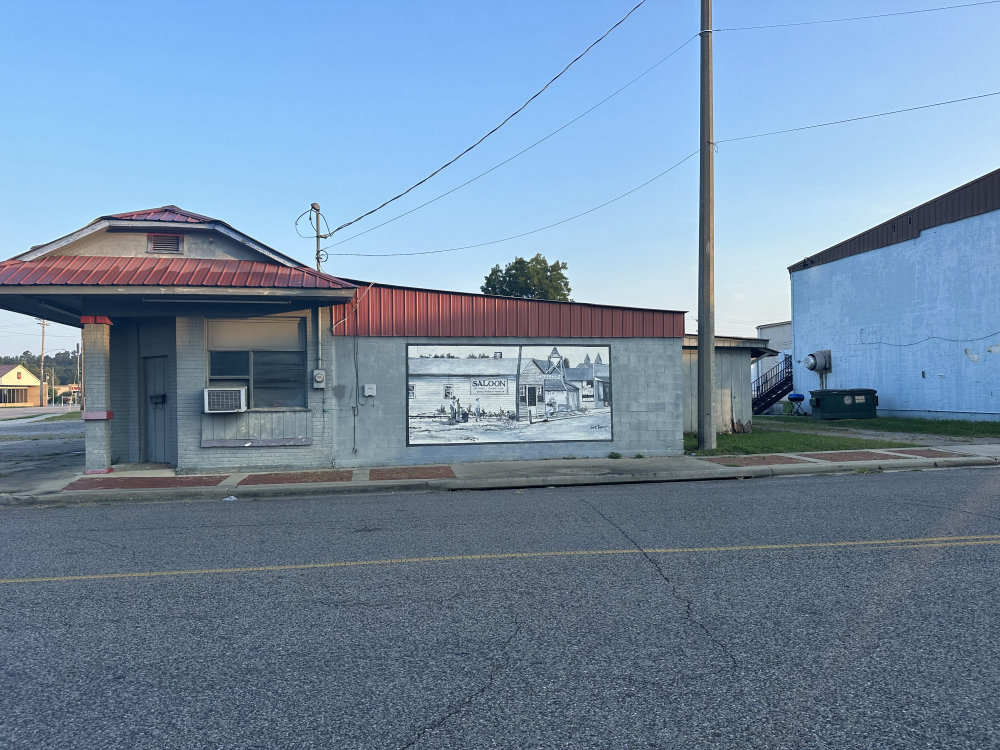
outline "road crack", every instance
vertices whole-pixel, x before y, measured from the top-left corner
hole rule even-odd
[[[451,704],[441,716],[429,724],[419,728],[411,740],[400,747],[400,750],[407,750],[413,747],[427,734],[439,728],[470,705],[474,700],[490,689],[497,675],[505,665],[509,657],[509,649],[514,640],[520,635],[522,628],[518,623],[511,634],[499,648],[486,677],[482,684],[463,698]]]
[[[643,546],[620,525],[587,500],[580,499],[581,502],[589,507],[607,523],[618,531],[633,547],[639,551],[661,579],[667,584],[670,595],[683,606],[686,620],[703,633],[706,638],[722,653],[731,666],[731,671],[736,672],[739,668],[739,663],[735,656],[724,642],[710,630],[708,626],[694,614],[694,603],[692,599],[681,594],[678,590],[675,583],[665,572],[657,560],[652,557]],[[712,673],[719,674],[721,670],[713,670]]]

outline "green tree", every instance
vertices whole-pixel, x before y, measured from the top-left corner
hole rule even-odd
[[[538,253],[530,261],[518,256],[502,270],[499,265],[494,265],[481,288],[484,294],[513,297],[562,301],[571,301],[569,281],[565,273],[568,267],[567,263],[556,260],[550,265],[542,254]]]

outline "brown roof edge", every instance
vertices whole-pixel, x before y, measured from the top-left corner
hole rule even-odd
[[[806,258],[788,267],[790,273],[871,251],[916,238],[924,230],[994,211],[1000,210],[1000,168],[907,211],[857,235]]]

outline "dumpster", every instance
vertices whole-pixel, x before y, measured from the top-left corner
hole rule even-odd
[[[809,402],[812,409],[812,419],[867,419],[876,417],[877,393],[875,389],[826,389],[810,391],[811,398]]]

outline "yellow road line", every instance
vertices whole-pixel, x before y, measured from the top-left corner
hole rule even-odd
[[[983,545],[1000,545],[1000,534],[994,535],[958,536],[780,544],[658,548],[641,550],[635,548],[623,549],[520,552],[436,556],[257,566],[244,567],[134,572],[0,579],[0,584],[64,582],[202,575],[291,571],[444,562],[455,562],[583,556],[653,554],[711,553],[855,548],[910,549],[927,547],[934,548]]]

